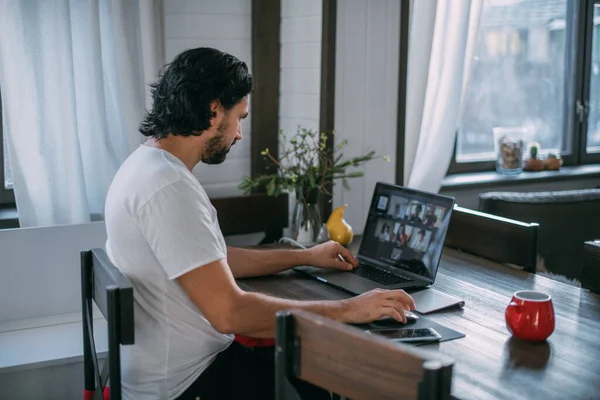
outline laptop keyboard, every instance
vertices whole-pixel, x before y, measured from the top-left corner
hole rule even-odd
[[[359,266],[352,271],[359,276],[363,277],[376,282],[383,285],[390,285],[403,283],[412,281],[412,279],[406,278],[389,272],[371,265],[363,264],[359,264]]]

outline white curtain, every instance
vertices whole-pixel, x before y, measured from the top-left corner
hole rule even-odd
[[[102,217],[106,193],[113,177],[122,162],[143,140],[137,129],[144,113],[147,101],[146,84],[155,79],[163,62],[160,14],[163,7],[155,0],[84,0],[21,1],[2,0],[0,16],[0,85],[3,101],[4,131],[7,136],[13,183],[21,227],[83,223]]]
[[[467,83],[475,48],[483,0],[419,0],[412,3],[409,44],[405,152],[405,180],[407,186],[433,192],[439,191],[453,154],[456,132],[462,105],[462,94]]]

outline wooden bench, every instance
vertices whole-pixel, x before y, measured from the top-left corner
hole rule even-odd
[[[448,230],[445,245],[462,251],[498,262],[520,266],[527,272],[536,273],[537,253],[537,245],[538,223],[526,223],[497,216],[461,207],[455,205]]]

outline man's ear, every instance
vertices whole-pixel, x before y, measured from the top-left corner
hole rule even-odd
[[[219,100],[215,100],[211,102],[210,106],[211,114],[212,114],[210,119],[211,127],[216,124],[217,124],[221,117],[220,115],[222,112],[222,108],[221,104]]]

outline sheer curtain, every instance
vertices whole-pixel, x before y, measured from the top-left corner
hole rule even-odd
[[[420,0],[412,2],[410,25],[408,68],[405,156],[405,182],[411,187],[434,192],[439,191],[453,154],[456,129],[462,106],[462,94],[467,83],[470,67],[474,54],[483,0]]]
[[[16,200],[21,227],[81,223],[102,217],[106,193],[113,177],[121,163],[143,140],[136,128],[143,117],[147,100],[146,83],[155,78],[163,62],[160,14],[163,6],[156,0],[85,0],[21,1],[1,0],[3,11],[0,15],[0,82],[3,98],[3,113]]]

